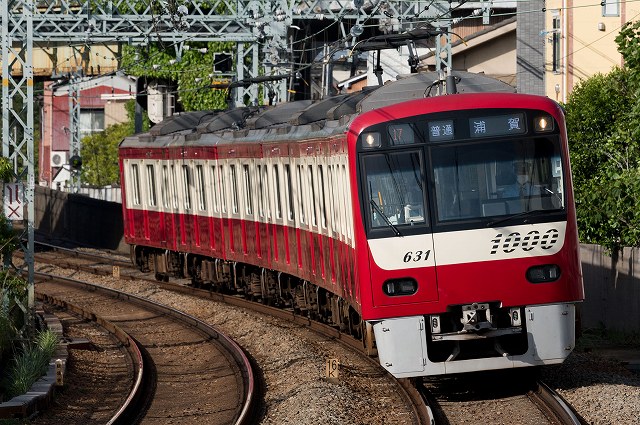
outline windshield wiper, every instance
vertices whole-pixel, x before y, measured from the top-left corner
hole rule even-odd
[[[380,208],[375,202],[372,198],[370,202],[373,207],[384,220],[389,227],[394,230],[396,236],[402,236],[398,229],[397,228],[384,213]]]
[[[529,216],[533,216],[537,215],[541,213],[545,213],[558,211],[562,209],[538,209],[536,210],[532,210],[524,211],[505,217],[487,223],[487,227],[492,227],[498,224],[517,218]],[[526,219],[523,223],[527,223]]]

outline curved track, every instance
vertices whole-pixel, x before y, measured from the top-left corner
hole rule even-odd
[[[506,371],[493,371],[446,377],[426,378],[418,384],[424,397],[433,409],[436,424],[463,424],[471,422],[490,423],[514,423],[525,425],[557,424],[564,425],[580,425],[584,423],[565,401],[550,388],[536,379],[534,371],[515,369]]]
[[[93,285],[68,279],[63,283],[56,279],[37,283],[36,292],[75,304],[115,324],[138,341],[148,354],[148,363],[154,372],[144,385],[147,390],[151,389],[137,419],[141,423],[164,424],[196,423],[219,424],[244,423],[250,419],[254,397],[254,379],[248,360],[240,348],[215,330],[190,317],[184,315],[178,320],[178,313],[166,307]]]
[[[136,270],[130,262],[123,260],[124,257],[90,252],[80,252],[52,246],[47,246],[48,251],[38,253],[38,262],[43,263],[49,262],[57,266],[91,272],[96,274],[111,275],[116,269],[119,278],[124,279],[149,280],[158,286],[170,291],[179,292],[224,302],[228,304],[245,308],[305,326],[316,332],[354,349],[370,360],[375,368],[381,368],[376,359],[366,356],[362,342],[329,326],[314,321],[304,316],[295,314],[291,311],[271,307],[236,296],[223,294],[193,287],[188,280],[178,281],[174,280],[170,283],[160,282]],[[398,392],[402,394],[408,406],[412,406],[414,424],[433,424],[431,414],[413,385],[407,380],[398,380],[397,384]],[[397,380],[390,375],[385,374],[392,382]]]

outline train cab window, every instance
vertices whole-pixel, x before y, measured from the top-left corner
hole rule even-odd
[[[559,142],[544,138],[538,138],[534,140],[530,139],[434,147],[432,152],[438,221],[469,220],[524,213],[537,210],[555,210],[564,208],[563,181]]]
[[[155,168],[153,164],[146,164],[147,178],[147,184],[148,200],[149,206],[155,207],[157,202],[155,172]]]
[[[236,167],[233,163],[230,167],[230,173],[231,173],[230,177],[231,181],[232,211],[234,214],[238,213],[238,191],[237,180]]]
[[[133,205],[140,205],[141,203],[140,192],[141,194],[140,188],[140,184],[138,164],[131,164],[131,171],[133,195]]]
[[[204,170],[202,165],[196,165],[196,189],[198,197],[198,206],[200,211],[206,211],[207,209],[206,188],[204,176]]]
[[[369,213],[368,220],[372,229],[394,226],[425,224],[426,220],[425,196],[423,182],[423,164],[421,151],[404,151],[402,152],[390,152],[371,154],[364,156],[364,166],[366,182],[366,209]]]
[[[275,215],[276,218],[281,219],[282,217],[281,191],[280,184],[279,168],[277,164],[273,165],[274,176],[275,198],[275,203],[276,201],[275,208],[276,206]]]
[[[191,191],[190,189],[192,185],[191,180],[191,176],[190,169],[188,165],[182,165],[183,177],[182,181],[183,185],[184,200],[184,206],[185,210],[190,210],[192,205],[191,198]]]
[[[293,221],[295,217],[294,209],[294,205],[292,185],[292,181],[290,169],[290,165],[285,163],[285,181],[287,193],[286,193],[288,208],[288,220]]]
[[[161,188],[161,193],[162,205],[165,209],[170,207],[169,186],[169,174],[167,165],[162,165],[161,177],[162,181]]]
[[[246,214],[251,215],[253,214],[253,203],[252,197],[253,191],[250,172],[249,165],[247,164],[243,164],[243,174],[245,201]]]
[[[297,194],[300,211],[300,222],[305,223],[306,218],[305,209],[305,205],[303,192],[302,175],[302,165],[297,165],[297,183],[298,189]]]

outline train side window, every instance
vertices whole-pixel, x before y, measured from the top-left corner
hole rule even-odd
[[[221,208],[223,213],[227,213],[227,191],[226,184],[225,169],[224,165],[220,165],[220,176],[221,198]]]
[[[264,211],[268,219],[272,217],[270,205],[271,199],[270,201],[269,178],[268,167],[265,163],[262,168],[263,193],[263,198],[265,202],[265,206]]]
[[[335,195],[338,193],[336,181],[335,176],[335,164],[331,164],[328,166],[329,192],[329,200],[331,204],[331,229],[334,233],[338,233],[338,216],[340,207]]]
[[[205,181],[203,165],[198,164],[196,167],[196,188],[198,196],[199,206],[199,211],[206,211],[207,209],[206,193],[205,186]]]
[[[161,177],[162,181],[161,188],[161,194],[162,204],[163,208],[167,209],[170,207],[169,186],[169,180],[168,169],[167,165],[162,165]]]
[[[171,165],[170,171],[171,187],[171,191],[172,205],[174,210],[178,210],[178,199],[177,180],[175,166]]]
[[[287,192],[286,194],[288,202],[288,220],[293,221],[295,217],[294,202],[292,186],[292,181],[290,169],[290,165],[285,163],[285,181]]]
[[[219,212],[220,198],[220,192],[218,189],[218,185],[217,170],[215,165],[210,166],[211,174],[210,173],[211,180],[211,184],[210,186],[213,193],[213,210],[215,213]]]
[[[237,214],[238,212],[238,194],[237,177],[236,168],[235,164],[230,164],[230,171],[231,186],[232,206],[232,213]]]
[[[264,191],[263,193],[264,188],[263,177],[260,163],[255,166],[258,179],[258,213],[259,217],[264,217]]]
[[[340,202],[343,207],[341,211],[341,215],[340,222],[341,227],[340,231],[344,238],[347,238],[347,216],[348,206],[347,195],[346,174],[344,165],[339,165],[338,167],[340,191]]]
[[[139,173],[138,164],[132,164],[131,167],[132,189],[133,189],[133,205],[140,205],[141,202],[140,197],[140,188]]]
[[[149,206],[155,207],[157,202],[155,174],[155,168],[153,164],[146,164],[147,178],[147,192]]]
[[[298,186],[297,190],[298,202],[300,206],[300,222],[304,224],[306,219],[305,216],[305,207],[303,191],[302,176],[302,165],[297,165],[297,186]]]
[[[313,226],[317,226],[316,208],[315,207],[316,203],[316,199],[315,182],[313,172],[313,166],[308,164],[308,184],[311,190],[311,203],[310,207],[311,215],[311,223]]]
[[[245,199],[246,214],[251,215],[253,214],[253,207],[252,196],[253,192],[250,172],[248,164],[243,164],[244,185]]]
[[[276,192],[275,191],[276,199],[276,206],[275,215],[277,219],[281,219],[282,217],[281,191],[280,184],[279,169],[278,164],[274,164],[273,168],[274,172],[274,185]]]
[[[318,165],[318,181],[320,197],[320,210],[321,224],[323,228],[327,228],[327,210],[326,195],[324,181],[324,174],[322,165]]]
[[[345,236],[351,241],[353,237],[353,214],[349,213],[351,210],[351,194],[350,189],[349,176],[345,164],[342,165],[344,199],[345,205],[344,211],[345,225]]]
[[[190,169],[188,165],[182,165],[183,177],[182,183],[183,183],[184,202],[184,206],[185,210],[191,210],[191,193],[190,189],[192,184],[191,181],[191,176]]]

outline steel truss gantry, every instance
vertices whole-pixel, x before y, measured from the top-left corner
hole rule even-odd
[[[429,8],[435,1],[363,0],[216,0],[204,2],[195,0],[4,0],[1,2],[2,86],[2,154],[13,162],[16,179],[25,181],[26,229],[25,266],[28,270],[29,288],[28,296],[29,306],[33,306],[34,187],[35,183],[34,150],[34,133],[33,52],[34,44],[43,47],[126,43],[140,45],[162,41],[176,47],[176,57],[180,56],[186,42],[224,41],[236,43],[236,80],[243,80],[264,75],[286,74],[291,72],[287,34],[295,20],[338,20],[343,35],[355,41],[365,25],[376,25],[384,32],[402,32],[413,28],[420,20],[433,15]],[[258,87],[239,85],[235,98],[236,103],[258,98]],[[280,101],[286,100],[286,80],[271,83]],[[79,146],[71,146],[72,151],[79,150]]]

